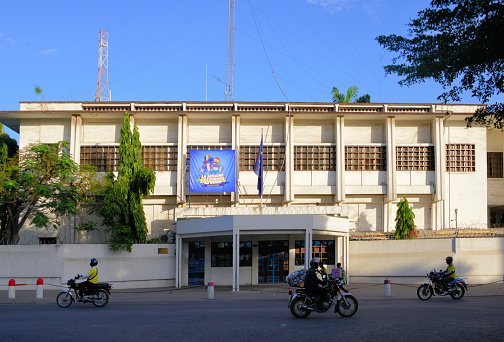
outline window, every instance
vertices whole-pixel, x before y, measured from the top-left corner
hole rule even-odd
[[[39,244],[56,244],[57,242],[57,237],[39,237]]]
[[[80,157],[80,165],[88,165],[95,166],[98,172],[114,171],[118,171],[119,153],[118,155],[119,146],[81,146]]]
[[[233,256],[233,246],[232,242],[212,242],[211,247],[211,267],[232,267],[233,265],[232,254]],[[247,241],[245,242],[240,242],[240,266],[252,266],[252,241]]]
[[[263,146],[263,170],[273,170],[280,171],[284,170],[285,146]],[[259,149],[259,145],[254,146],[245,146],[240,146],[240,171],[252,171],[254,167]]]
[[[312,240],[312,258],[318,258],[326,264],[335,265],[335,240]],[[295,265],[304,265],[305,261],[305,240],[295,240]]]
[[[503,178],[503,152],[487,152],[487,177],[490,178]]]
[[[142,157],[144,166],[150,168],[154,171],[176,171],[177,165],[177,146],[142,146]]]
[[[383,146],[345,146],[345,170],[350,171],[386,171],[386,148]]]
[[[240,252],[239,250],[240,256],[239,255],[240,260],[240,266],[252,266],[252,243],[253,242],[250,241],[246,242],[240,242]]]
[[[334,171],[336,168],[336,146],[294,146],[294,170],[298,171],[300,170],[323,171]]]
[[[446,144],[446,171],[453,172],[475,172],[475,144]]]
[[[434,146],[396,146],[396,171],[435,171],[434,160]]]

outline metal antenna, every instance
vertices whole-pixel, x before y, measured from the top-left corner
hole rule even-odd
[[[233,79],[234,57],[234,28],[235,6],[235,0],[229,0],[229,13],[228,36],[228,51],[227,74],[227,88],[226,95],[227,93],[226,101],[233,101]]]
[[[107,31],[100,30],[99,49],[98,74],[97,88],[96,93],[94,98],[96,102],[111,101],[111,99],[108,82],[108,40],[109,32]]]

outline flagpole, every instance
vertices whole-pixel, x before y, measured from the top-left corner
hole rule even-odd
[[[260,212],[262,215],[262,197],[263,191],[261,191],[260,194]],[[264,190],[264,176],[262,172],[261,175],[262,180],[261,185]],[[263,171],[263,165],[264,161],[263,160],[263,156],[261,156],[261,167]],[[263,128],[261,128],[261,143],[263,139]]]

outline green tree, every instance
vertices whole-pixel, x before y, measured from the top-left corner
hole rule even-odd
[[[369,94],[365,94],[365,95],[359,97],[356,101],[356,103],[370,103],[370,96]]]
[[[397,210],[395,219],[396,223],[394,235],[396,239],[407,239],[411,231],[414,231],[415,228],[414,221],[415,216],[405,196],[397,205],[398,209]]]
[[[333,87],[331,93],[333,96],[333,102],[344,103],[348,103],[357,98],[358,88],[359,87],[353,86],[352,86],[347,89],[346,97],[344,94],[340,93],[338,89],[335,87]]]
[[[494,0],[432,0],[429,8],[420,11],[417,18],[408,23],[410,38],[394,35],[381,35],[376,38],[379,44],[388,50],[400,54],[393,59],[393,64],[384,67],[387,74],[396,74],[404,78],[398,83],[407,86],[432,79],[443,86],[445,90],[438,98],[444,102],[450,100],[459,101],[462,93],[468,91],[482,102],[487,102],[491,96],[501,94],[504,89],[504,61],[502,51],[504,51],[504,2]],[[479,110],[474,116],[465,119],[469,127],[473,123],[479,123],[501,127],[504,116],[502,102]]]
[[[1,159],[0,172],[0,208],[1,234],[6,244],[17,244],[19,240],[19,232],[28,219],[38,228],[60,228],[60,218],[66,215],[74,215],[78,214],[80,204],[85,195],[96,176],[89,167],[81,167],[74,162],[68,152],[68,143],[64,141],[52,145],[42,144],[28,146],[20,151],[19,158]]]
[[[0,150],[2,149],[6,149],[6,151],[4,155],[3,154],[3,158],[10,158],[15,156],[19,148],[16,140],[12,138],[3,131],[3,126],[0,122]],[[2,158],[2,152],[0,152],[0,158]]]
[[[137,125],[131,130],[130,117],[127,111],[124,116],[124,123],[120,133],[118,175],[116,179],[113,173],[109,172],[106,178],[102,199],[98,204],[96,211],[102,218],[102,223],[108,227],[107,231],[111,233],[109,241],[109,248],[113,251],[125,250],[130,251],[134,243],[145,243],[148,231],[142,201],[143,196],[149,196],[154,189],[155,181],[155,173],[150,169],[143,166],[141,155],[141,146]]]

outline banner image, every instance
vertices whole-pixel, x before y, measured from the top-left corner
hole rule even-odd
[[[236,159],[235,150],[190,150],[189,169],[189,192],[235,192],[236,176]]]

